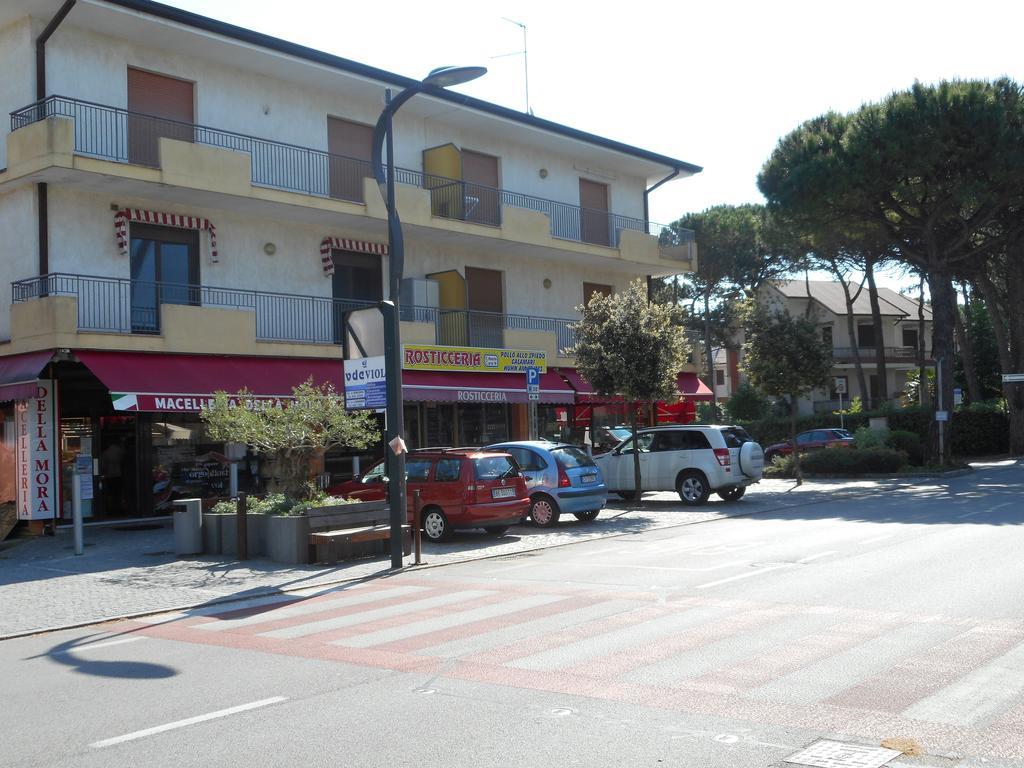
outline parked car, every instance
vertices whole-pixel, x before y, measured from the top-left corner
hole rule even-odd
[[[573,514],[578,520],[588,522],[594,520],[607,502],[607,489],[601,472],[592,458],[579,448],[569,444],[544,441],[517,441],[490,445],[487,450],[506,451],[514,457],[525,479],[530,496],[529,518],[541,528],[556,525],[561,514]]]
[[[626,439],[610,452],[594,459],[604,474],[605,482],[612,491],[627,499],[635,498],[633,452],[638,448],[640,454],[642,491],[676,490],[685,505],[699,505],[706,502],[711,492],[715,492],[726,502],[740,499],[749,485],[761,481],[764,467],[764,452],[742,427],[713,425],[673,425],[639,430],[635,438]]]
[[[632,435],[632,429],[628,426],[618,425],[616,426],[605,426],[599,427],[591,432],[591,437],[593,452],[596,454],[607,452]]]
[[[507,452],[472,449],[453,449],[434,451],[415,451],[406,456],[407,500],[409,523],[413,521],[415,491],[419,490],[421,502],[421,521],[424,535],[432,541],[446,540],[455,529],[482,528],[498,537],[529,513],[530,501],[525,479],[511,455]],[[328,488],[327,493],[364,501],[379,500],[388,497],[384,461],[376,463],[364,476]]]
[[[802,452],[823,448],[840,446],[852,447],[854,443],[854,436],[848,430],[835,428],[812,430],[800,433],[796,436],[797,448]],[[792,452],[792,444],[788,441],[771,444],[765,450],[765,461],[770,464],[777,456],[789,456]]]

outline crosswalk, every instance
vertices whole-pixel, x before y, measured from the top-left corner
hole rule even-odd
[[[874,739],[904,735],[925,743],[933,754],[955,753],[958,744],[983,744],[984,754],[1000,759],[1024,758],[1024,621],[991,620],[725,598],[692,591],[675,593],[565,584],[531,584],[528,591],[508,581],[466,581],[412,576],[398,580],[355,585],[318,595],[235,608],[230,606],[138,624],[141,634],[173,641],[251,650],[439,676],[435,688],[447,678],[590,697]]]

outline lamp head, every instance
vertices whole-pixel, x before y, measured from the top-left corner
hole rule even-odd
[[[465,83],[483,76],[487,71],[486,67],[478,66],[446,66],[434,69],[422,80],[422,84],[444,88]]]

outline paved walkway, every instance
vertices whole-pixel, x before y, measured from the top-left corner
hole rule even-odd
[[[335,566],[287,566],[260,559],[243,562],[214,556],[175,557],[172,528],[128,524],[122,527],[85,528],[85,554],[75,556],[71,530],[60,530],[57,536],[0,542],[0,639],[136,615],[189,608],[213,602],[242,599],[381,576],[389,572],[389,559],[359,560]],[[458,533],[450,543],[438,544],[424,543],[423,567],[429,567],[482,558],[508,556],[536,549],[740,515],[761,513],[815,503],[838,494],[862,494],[901,483],[910,484],[910,480],[813,481],[795,489],[792,481],[766,480],[749,490],[742,501],[728,504],[715,499],[696,510],[682,506],[674,493],[648,493],[639,504],[627,504],[614,498],[594,523],[580,523],[570,516],[553,529],[545,530],[526,525],[514,527],[500,540],[481,532]]]

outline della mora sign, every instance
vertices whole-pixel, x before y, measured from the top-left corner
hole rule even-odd
[[[59,468],[56,460],[55,407],[55,396],[56,382],[52,380],[39,380],[35,397],[19,402],[15,412],[16,428],[17,506],[18,518],[22,520],[52,519],[57,513],[58,508],[57,489],[57,473]]]

